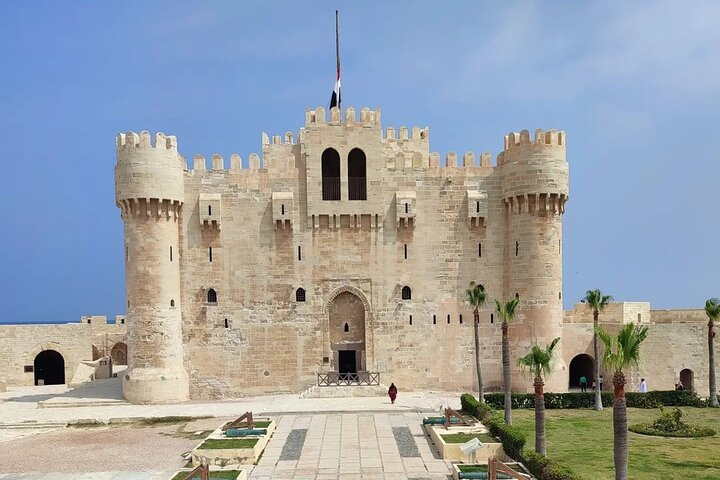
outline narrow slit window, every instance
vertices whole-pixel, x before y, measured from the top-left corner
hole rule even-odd
[[[227,318],[225,318],[224,321],[224,328],[229,328],[229,323]]]
[[[641,313],[638,313],[637,318],[637,322],[640,323],[641,321]]]
[[[478,243],[478,257],[481,258],[482,256],[482,244],[480,243]]]
[[[447,324],[450,324],[451,322],[451,317],[449,313],[447,316]]]
[[[407,244],[404,244],[404,259],[407,259],[408,257],[408,248]]]
[[[210,205],[208,205],[208,216],[212,216],[212,206]]]
[[[515,255],[518,256],[519,254],[519,243],[520,242],[516,241],[515,250]]]
[[[476,202],[476,213],[479,213],[480,211],[480,206],[479,202],[480,201]]]
[[[409,208],[408,203],[405,203],[405,213],[408,213],[409,212]]]
[[[413,323],[413,318],[411,314],[409,317],[409,325],[412,325]]]
[[[175,304],[174,299],[171,299],[170,303],[170,307],[175,307]]]
[[[349,325],[350,324],[346,323],[344,325],[344,332],[347,333],[349,332]]]
[[[436,315],[433,315],[433,323],[434,325],[438,322],[437,321]]]
[[[285,209],[284,204],[281,204],[281,215],[284,215],[285,213]]]
[[[126,244],[125,251],[125,258],[127,262],[129,259],[129,249],[127,245]]]
[[[301,246],[298,246],[298,260],[301,261],[302,259],[302,253]]]
[[[490,323],[493,324],[494,322],[494,315],[492,312],[490,315]]]
[[[213,256],[212,247],[209,247],[208,253],[209,257],[209,262],[212,262],[213,260]]]
[[[461,313],[459,316],[459,323],[462,324],[463,324],[463,318]]]
[[[169,248],[169,258],[172,263],[173,260],[173,248],[171,245]]]

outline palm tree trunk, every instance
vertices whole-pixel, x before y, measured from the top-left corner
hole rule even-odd
[[[479,312],[476,308],[474,311],[474,332],[475,354],[475,358],[477,377],[479,394],[478,398],[481,403],[485,403],[484,394],[484,388],[481,370],[480,351],[479,324]]]
[[[708,323],[708,348],[709,370],[709,389],[710,407],[718,407],[717,389],[715,369],[714,350],[714,342],[713,331],[714,323],[712,319]]]
[[[628,441],[627,416],[625,392],[624,387],[626,383],[625,377],[622,371],[619,370],[615,372],[613,379],[614,390],[613,413],[614,447],[615,480],[627,480],[628,476],[627,470],[628,460]]]
[[[599,313],[596,309],[593,314],[594,321],[593,323],[594,327],[593,338],[594,360],[594,376],[596,388],[595,389],[595,410],[599,411],[603,410],[601,388],[599,376],[600,376],[600,358],[598,336],[597,331],[599,323],[598,319],[599,317]]]
[[[511,387],[510,364],[509,339],[508,338],[508,325],[506,321],[503,321],[502,326],[502,362],[503,372],[504,394],[504,419],[507,424],[511,424],[512,420],[511,415]]]
[[[535,451],[540,454],[546,455],[545,417],[544,391],[543,390],[544,384],[541,377],[537,376],[534,381],[535,397]]]

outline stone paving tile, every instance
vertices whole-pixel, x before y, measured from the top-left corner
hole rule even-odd
[[[291,430],[287,438],[280,455],[280,461],[278,465],[283,461],[288,460],[299,460],[308,430],[306,429],[295,429]]]
[[[396,427],[393,427],[393,433],[399,450],[400,456],[404,458],[413,457],[420,457],[420,453],[416,444],[415,439],[407,426],[400,426]]]

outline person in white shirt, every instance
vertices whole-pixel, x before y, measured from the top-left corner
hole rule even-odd
[[[639,392],[642,393],[647,393],[648,389],[647,384],[644,378],[641,378],[641,381],[639,385]]]

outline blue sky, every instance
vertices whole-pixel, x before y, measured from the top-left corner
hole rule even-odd
[[[381,106],[385,126],[430,126],[432,151],[491,151],[495,157],[508,130],[555,128],[567,130],[572,192],[564,222],[564,296],[566,309],[589,289],[599,287],[619,300],[652,302],[654,308],[701,307],[707,297],[720,295],[717,196],[720,164],[714,142],[720,109],[720,3],[711,1],[565,2],[201,2],[0,1],[0,214],[0,322],[74,321],[82,314],[115,314],[124,312],[122,225],[113,197],[114,136],[119,131],[148,129],[176,135],[183,155],[239,152],[244,157],[260,148],[260,132],[296,131],[304,121],[304,108],[327,104],[334,79],[333,11],[340,7],[344,106]]]

